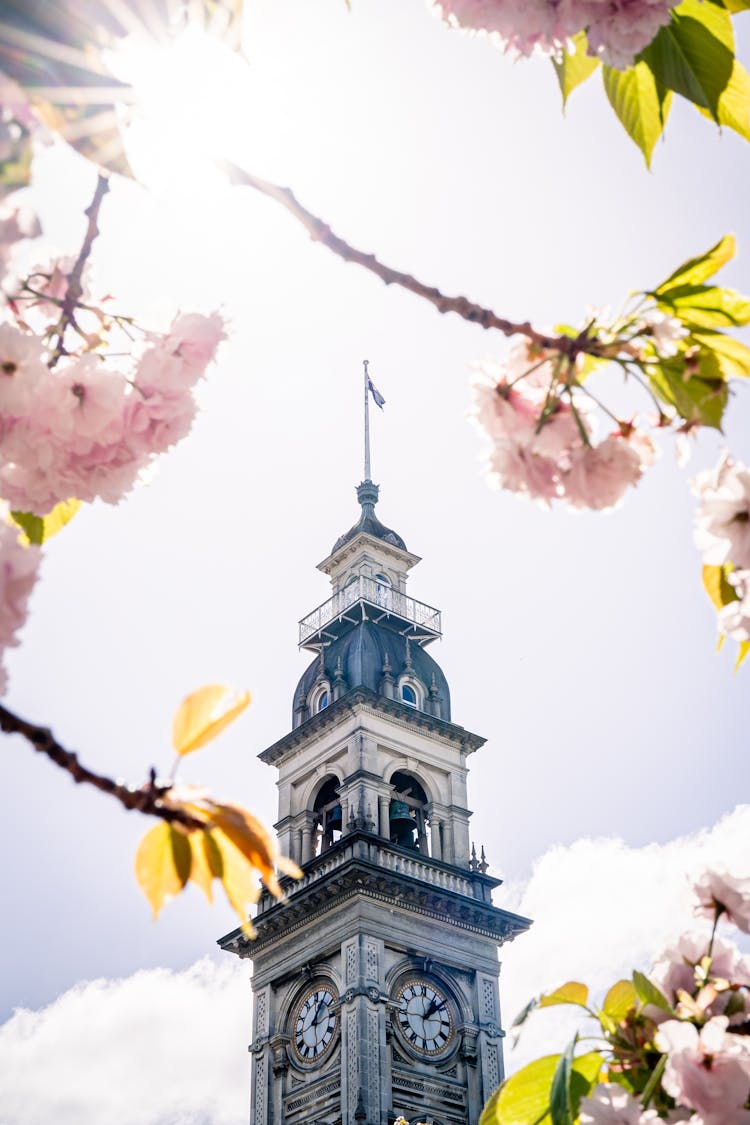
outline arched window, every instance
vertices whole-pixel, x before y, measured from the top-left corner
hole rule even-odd
[[[391,777],[393,793],[389,811],[390,840],[402,847],[407,847],[427,855],[429,854],[426,825],[428,797],[419,781],[409,773],[398,771]]]
[[[379,605],[387,608],[391,607],[393,593],[391,580],[385,573],[376,573],[374,577],[375,588],[374,586],[375,602]]]
[[[318,793],[313,806],[315,817],[314,840],[313,849],[315,855],[327,850],[337,842],[341,835],[343,825],[342,806],[337,791],[340,783],[337,777],[329,777],[322,786]]]
[[[407,683],[401,684],[401,698],[403,702],[412,707],[417,708],[418,704],[418,699],[417,694],[413,686]]]
[[[425,692],[423,684],[411,673],[408,672],[400,677],[397,689],[397,697],[403,703],[412,708],[419,710],[424,710]]]
[[[309,711],[310,715],[315,715],[328,707],[331,701],[331,696],[330,687],[327,681],[316,684],[308,698],[309,700]]]

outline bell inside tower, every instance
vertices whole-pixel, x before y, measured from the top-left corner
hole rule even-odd
[[[339,780],[335,777],[329,777],[319,791],[313,806],[314,818],[313,838],[314,842],[313,849],[315,855],[320,854],[327,850],[337,842],[341,835],[343,826],[342,806],[338,794]]]
[[[423,854],[428,854],[427,834],[427,817],[428,797],[418,780],[413,775],[403,772],[397,772],[392,777],[393,797],[390,803],[389,816],[390,840],[400,846],[410,848]]]

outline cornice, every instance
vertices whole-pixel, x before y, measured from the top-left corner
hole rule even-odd
[[[354,898],[383,903],[390,909],[395,908],[439,922],[443,926],[478,935],[501,945],[527,930],[532,923],[530,919],[508,912],[469,896],[431,886],[403,874],[385,869],[356,856],[342,866],[308,885],[289,899],[271,907],[253,920],[257,936],[249,941],[238,928],[218,941],[223,949],[251,958],[293,933],[316,923],[318,919]]]
[[[409,569],[421,561],[421,557],[405,549],[392,544],[385,540],[362,531],[324,559],[317,565],[317,569],[324,573],[328,574],[349,556],[355,554],[364,546],[368,547],[380,554],[394,559],[403,564]]]
[[[414,709],[396,700],[389,699],[364,687],[357,687],[349,691],[322,711],[309,718],[262,752],[257,757],[266,764],[279,765],[293,753],[319,738],[328,729],[337,726],[347,718],[361,711],[387,716],[395,725],[408,730],[417,730],[447,742],[459,743],[466,753],[472,753],[485,744],[486,739],[469,731],[458,725]]]

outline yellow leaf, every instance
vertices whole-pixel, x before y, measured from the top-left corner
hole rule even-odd
[[[258,901],[259,887],[255,877],[255,870],[244,855],[220,829],[214,829],[211,834],[221,858],[222,868],[221,881],[230,904],[239,917],[245,931],[250,936],[254,935],[254,930],[248,920],[248,907]]]
[[[247,707],[250,701],[250,692],[237,693],[226,685],[207,685],[193,692],[182,701],[174,716],[172,738],[174,748],[179,755],[185,755],[203,746],[215,737]]]
[[[744,641],[739,643],[738,652],[734,670],[738,671],[750,651],[750,641]]]
[[[153,914],[155,919],[165,902],[181,892],[190,876],[192,859],[190,843],[186,835],[177,831],[169,824],[162,821],[146,833],[138,847],[135,860],[135,872],[137,881],[152,906]]]
[[[704,565],[702,569],[702,580],[704,588],[716,609],[721,609],[739,597],[735,589],[727,578],[728,571],[725,563],[725,566],[715,565]]]
[[[60,501],[46,516],[38,516],[30,512],[12,511],[11,515],[15,523],[22,528],[25,534],[22,540],[27,544],[40,545],[59,532],[75,515],[81,506],[81,502],[74,498],[64,501]]]
[[[280,898],[282,893],[276,877],[275,870],[277,857],[275,841],[263,824],[250,813],[238,806],[227,804],[217,804],[211,803],[210,812],[212,824],[224,834],[252,867],[256,869],[271,893]]]
[[[625,1017],[629,1011],[637,1005],[637,995],[631,980],[624,979],[616,982],[607,992],[602,1007],[602,1011],[617,1023]]]
[[[213,902],[212,882],[216,878],[223,879],[223,863],[221,853],[212,835],[210,829],[193,831],[189,837],[192,856],[192,862],[190,874],[190,880],[198,885],[206,896],[209,902]]]
[[[560,1004],[574,1004],[586,1007],[588,996],[588,987],[584,984],[573,980],[564,984],[550,993],[541,996],[539,1002],[540,1008]]]

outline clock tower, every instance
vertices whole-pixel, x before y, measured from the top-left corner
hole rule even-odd
[[[282,851],[302,866],[302,879],[285,883],[286,901],[278,902],[264,891],[254,919],[257,937],[250,941],[237,929],[220,940],[221,947],[253,961],[252,1125],[389,1125],[398,1116],[435,1125],[476,1125],[485,1102],[504,1076],[498,986],[498,947],[528,929],[529,920],[492,906],[492,890],[499,884],[470,843],[466,762],[486,741],[453,722],[448,682],[427,647],[441,635],[440,611],[406,594],[407,575],[420,559],[374,514],[379,488],[368,478],[357,489],[361,517],[318,566],[331,582],[331,596],[300,622],[299,646],[314,656],[294,691],[291,730],[259,756],[278,771],[279,817],[276,827]]]

